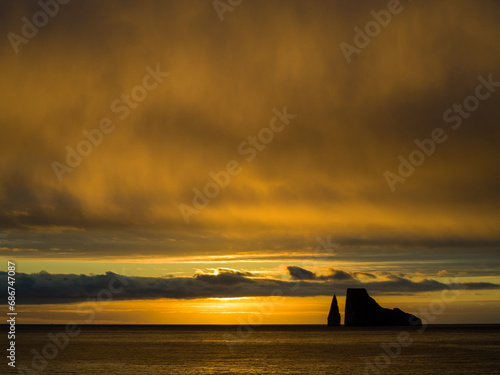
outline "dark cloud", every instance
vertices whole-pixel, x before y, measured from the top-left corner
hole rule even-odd
[[[299,280],[328,280],[344,282],[347,281],[355,282],[359,281],[357,276],[373,279],[378,277],[374,274],[363,272],[350,272],[342,270],[331,268],[329,269],[329,273],[325,275],[318,275],[315,273],[306,269],[296,266],[287,266],[287,270],[292,279]]]
[[[268,278],[256,278],[229,272],[223,272],[216,275],[197,274],[193,277],[129,277],[110,272],[100,275],[52,274],[43,271],[35,274],[16,273],[17,300],[19,304],[51,304],[83,302],[89,299],[110,300],[139,300],[167,298],[172,299],[210,298],[217,297],[237,297],[270,296],[275,291],[284,296],[329,296],[333,294],[343,295],[347,287],[363,287],[375,294],[409,294],[443,290],[450,285],[430,279],[416,281],[393,275],[390,280],[361,283],[322,281],[287,281]],[[492,289],[499,289],[500,285],[482,282],[478,283],[458,283],[453,283],[452,288],[473,290]],[[7,272],[0,272],[0,281],[6,286]],[[6,290],[1,292],[0,298],[7,299]],[[292,272],[308,273],[303,269],[299,270],[292,268]]]
[[[372,274],[373,273],[359,272],[355,272],[352,274],[356,277],[360,276],[366,278],[370,278],[372,279],[377,278],[376,275]]]
[[[198,280],[211,284],[222,285],[232,285],[240,283],[254,283],[255,281],[249,278],[255,276],[249,272],[245,272],[224,268],[217,268],[217,274],[196,273],[194,277]]]
[[[355,279],[355,277],[352,273],[341,270],[335,269],[330,269],[330,274],[322,276],[321,279],[330,280],[340,281],[344,281],[348,280],[351,281]]]
[[[301,280],[312,280],[316,279],[316,274],[303,268],[296,266],[287,266],[287,270],[292,279]]]

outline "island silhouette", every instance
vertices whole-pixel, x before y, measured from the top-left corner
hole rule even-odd
[[[346,294],[345,315],[344,326],[422,326],[421,319],[411,314],[404,312],[398,308],[390,309],[381,307],[368,293],[365,288],[348,288]],[[336,296],[334,295],[332,301],[330,310],[327,321],[328,326],[341,326],[341,319]]]

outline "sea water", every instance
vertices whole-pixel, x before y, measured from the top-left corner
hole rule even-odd
[[[19,326],[16,338],[16,370],[3,364],[1,373],[102,375],[173,374],[427,374],[500,374],[500,325],[469,325],[427,326],[420,328],[391,327],[367,328],[315,326],[262,326],[258,327],[242,326],[79,326],[72,337],[65,341],[65,326],[52,325],[48,326]]]

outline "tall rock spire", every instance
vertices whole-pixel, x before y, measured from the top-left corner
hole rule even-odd
[[[337,301],[336,296],[337,295],[334,295],[332,301],[330,311],[328,317],[328,326],[340,326],[340,320],[341,320]]]

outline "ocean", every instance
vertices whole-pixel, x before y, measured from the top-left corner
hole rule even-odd
[[[500,325],[431,325],[418,328],[405,327],[375,328],[333,327],[312,325],[292,326],[262,326],[255,328],[247,326],[118,326],[100,325],[72,327],[66,334],[64,325],[18,325],[16,335],[16,369],[3,364],[1,374],[76,374],[80,375],[195,374],[434,374],[500,374]]]

